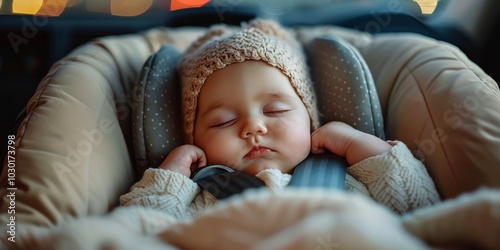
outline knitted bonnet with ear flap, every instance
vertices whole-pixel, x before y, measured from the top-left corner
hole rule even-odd
[[[183,117],[186,142],[192,144],[198,97],[205,81],[214,71],[219,70],[231,64],[238,63],[248,60],[262,61],[278,69],[288,77],[293,88],[305,106],[309,114],[312,130],[316,129],[319,125],[318,113],[316,105],[316,100],[309,71],[303,50],[298,41],[277,23],[269,20],[256,19],[247,24],[243,24],[241,28],[231,30],[225,26],[219,25],[213,27],[203,36],[198,39],[188,48],[180,62],[178,67],[182,88]]]

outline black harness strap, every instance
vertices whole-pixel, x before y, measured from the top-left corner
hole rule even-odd
[[[295,169],[290,182],[288,186],[301,187],[322,187],[334,189],[345,189],[345,179],[347,164],[344,159],[331,153],[324,153],[326,154],[311,155],[299,164]],[[206,167],[200,168],[193,172],[191,178],[202,188],[208,191],[218,199],[224,199],[235,194],[241,193],[245,190],[251,188],[257,188],[265,186],[264,182],[255,176],[246,173],[241,171],[235,171],[228,167],[220,165],[212,165]]]

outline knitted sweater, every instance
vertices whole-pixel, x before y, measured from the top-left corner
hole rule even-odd
[[[361,193],[370,197],[394,211],[401,214],[419,207],[424,207],[439,202],[440,198],[434,185],[424,166],[420,161],[416,160],[403,142],[389,142],[392,146],[391,150],[385,153],[365,159],[347,168],[346,183],[346,191]],[[187,177],[181,174],[167,170],[159,169],[148,169],[141,180],[132,186],[130,192],[120,197],[120,205],[125,206],[140,206],[153,208],[169,214],[180,221],[190,221],[197,217],[203,210],[217,203],[217,199],[205,190],[201,190],[197,184]],[[268,189],[275,192],[285,188],[291,179],[291,175],[282,173],[275,169],[267,169],[258,173],[257,177],[264,181]]]

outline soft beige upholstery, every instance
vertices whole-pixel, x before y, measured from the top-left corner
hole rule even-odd
[[[133,166],[130,122],[133,85],[147,57],[158,50],[163,44],[170,43],[182,50],[205,29],[172,29],[158,28],[136,34],[98,39],[79,48],[53,66],[28,104],[27,115],[16,135],[16,222],[50,226],[57,225],[71,218],[106,213],[118,204],[118,199],[137,179]],[[500,92],[495,82],[453,46],[413,34],[385,34],[374,36],[335,27],[297,28],[296,31],[304,43],[321,34],[339,35],[356,46],[365,58],[375,79],[384,115],[387,138],[401,140],[425,163],[443,198],[449,198],[484,185],[500,187],[500,141]],[[5,226],[8,221],[7,174],[5,165],[1,180],[2,203],[0,207],[0,223]]]
[[[445,43],[441,43],[415,35],[379,35],[362,52],[373,72],[386,122],[387,137],[402,140],[412,149],[415,155],[423,161],[434,180],[442,196],[448,198],[475,189],[480,185],[500,187],[500,144],[500,93],[497,83],[473,63],[458,49]]]

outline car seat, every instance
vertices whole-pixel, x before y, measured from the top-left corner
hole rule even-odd
[[[54,65],[40,84],[27,105],[26,114],[17,131],[15,142],[15,179],[8,175],[9,164],[5,159],[1,179],[2,197],[0,221],[7,225],[10,200],[6,195],[10,188],[15,187],[16,222],[44,226],[55,226],[73,218],[106,213],[118,205],[118,199],[141,176],[134,153],[132,128],[135,85],[143,65],[147,58],[168,43],[181,51],[207,29],[194,27],[172,28],[157,27],[140,33],[99,38],[78,48]],[[380,102],[380,109],[384,117],[385,139],[403,141],[424,164],[435,183],[442,198],[447,199],[483,186],[500,187],[500,127],[500,91],[496,82],[454,46],[416,34],[404,33],[370,34],[333,26],[315,26],[311,27],[296,27],[292,29],[303,44],[308,44],[315,38],[322,36],[339,37],[355,47],[364,59],[372,74]]]

